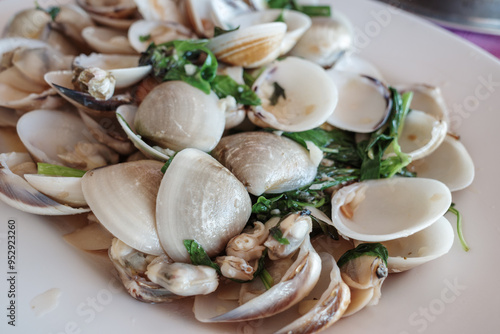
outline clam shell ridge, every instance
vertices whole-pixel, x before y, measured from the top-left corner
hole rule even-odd
[[[167,254],[176,262],[189,262],[189,255],[184,245],[183,240],[196,240],[204,249],[211,258],[223,250],[230,239],[242,231],[251,213],[251,201],[248,193],[241,182],[223,166],[213,158],[200,150],[190,148],[181,151],[176,155],[169,166],[161,183],[158,194],[156,210],[157,228],[161,244]]]

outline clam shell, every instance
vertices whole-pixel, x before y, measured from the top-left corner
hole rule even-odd
[[[237,134],[223,137],[216,148],[212,151],[212,155],[235,175],[247,188],[251,194],[258,196],[264,193],[280,193],[304,186],[312,182],[316,176],[317,166],[312,162],[306,149],[291,139],[266,132],[244,132]]]
[[[141,103],[136,114],[134,124],[137,133],[161,147],[177,151],[190,147],[199,149],[207,152],[213,149],[219,141],[224,130],[225,118],[224,111],[219,108],[217,96],[213,92],[206,94],[201,90],[181,81],[169,81],[156,86]]]
[[[134,0],[142,17],[146,21],[154,21],[173,22],[181,24],[187,26],[188,24],[186,15],[185,10],[185,1],[169,0]]]
[[[34,188],[22,177],[13,173],[11,169],[23,163],[32,161],[27,153],[17,153],[13,152],[8,154],[0,154],[0,200],[13,207],[22,211],[34,214],[45,215],[70,215],[82,213],[90,211],[90,208],[73,208],[55,201]]]
[[[333,112],[338,102],[338,92],[335,84],[322,67],[311,62],[295,57],[289,57],[284,60],[278,61],[269,66],[257,79],[252,87],[262,102],[261,106],[253,106],[248,114],[249,119],[255,124],[262,127],[271,127],[279,130],[296,132],[309,130],[323,124]],[[284,90],[286,98],[280,97],[274,106],[270,99],[275,90],[274,83],[279,84]]]
[[[451,135],[447,135],[439,147],[431,154],[421,159],[412,162],[408,168],[412,171],[417,173],[418,177],[437,179],[447,185],[451,191],[456,191],[461,190],[469,186],[473,181],[475,174],[475,169],[473,161],[466,149],[459,139]]]
[[[196,35],[185,26],[175,22],[157,21],[138,20],[131,25],[128,31],[128,39],[131,46],[138,52],[145,52],[152,41],[153,42],[158,45],[164,43],[174,40],[185,39],[195,39]],[[150,38],[145,39],[146,35]]]
[[[224,167],[209,155],[196,149],[185,149],[176,154],[166,172],[159,189],[156,209],[157,229],[161,244],[168,256],[177,262],[189,262],[189,255],[182,241],[191,239],[196,240],[204,249],[211,258],[223,250],[230,239],[242,231],[251,213],[251,202],[248,194],[241,182]]]
[[[73,207],[77,207],[88,206],[83,195],[81,187],[81,177],[69,177],[49,176],[37,174],[25,174],[24,177],[31,186],[60,203],[69,205]]]
[[[374,131],[381,127],[389,116],[391,111],[392,102],[388,88],[382,83],[376,79],[352,73],[333,70],[326,71],[334,81],[337,87],[339,96],[337,105],[332,113],[327,120],[329,124],[344,130],[360,133],[369,133]]]
[[[384,77],[378,68],[373,64],[369,61],[353,53],[349,53],[344,56],[336,62],[332,68],[336,71],[344,71],[352,73],[355,73],[377,79],[381,82],[387,83]]]
[[[101,223],[115,236],[131,247],[147,254],[159,255],[163,253],[156,230],[155,219],[156,196],[163,176],[161,169],[164,163],[148,160],[142,160],[133,162],[122,163],[93,170],[86,173],[82,179],[82,187],[85,198],[93,212]]]
[[[422,111],[434,117],[438,120],[443,121],[449,125],[449,113],[440,88],[435,86],[431,86],[426,84],[414,84],[410,85],[397,85],[394,87],[403,93],[409,91],[413,92],[413,97],[409,108]]]
[[[298,11],[277,9],[266,9],[268,10],[250,12],[239,15],[233,16],[233,18],[228,20],[227,22],[230,27],[240,27],[239,29],[259,24],[274,22],[282,13],[284,22],[287,26],[287,30],[282,42],[280,49],[280,55],[284,55],[291,50],[302,36],[309,28],[311,25],[311,20],[309,16]]]
[[[212,0],[185,0],[185,9],[186,15],[191,25],[196,33],[200,36],[209,38],[213,37],[214,29],[215,26],[211,19],[212,13],[212,8],[211,4]]]
[[[90,47],[96,51],[101,53],[120,54],[137,54],[136,50],[130,45],[127,33],[123,31],[105,27],[86,27],[82,32],[82,36]]]
[[[373,242],[380,242],[409,236],[429,226],[433,223],[447,211],[451,203],[451,192],[445,184],[436,180],[420,178],[393,178],[387,179],[362,181],[342,188],[332,197],[332,223],[342,235],[352,239]]]
[[[256,25],[240,29],[220,35],[211,39],[207,46],[215,55],[218,60],[237,66],[242,66],[246,68],[255,68],[269,63],[276,59],[280,53],[281,44],[286,32],[286,24],[279,22],[268,23]]]

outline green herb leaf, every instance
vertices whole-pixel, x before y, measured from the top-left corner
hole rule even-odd
[[[179,80],[183,81],[201,90],[207,94],[210,94],[210,82],[215,78],[218,64],[215,56],[206,46],[208,40],[175,40],[169,42],[157,45],[152,43],[142,55],[139,61],[139,65],[146,65],[151,64],[153,67],[153,73],[155,77],[162,81]]]
[[[142,42],[146,42],[150,40],[151,38],[151,34],[147,34],[149,35],[143,35],[139,36],[139,41]]]
[[[269,8],[275,8],[290,9],[298,11],[310,16],[331,16],[331,10],[330,6],[302,6],[297,4],[295,0],[266,0],[268,4]]]
[[[453,202],[448,210],[448,211],[452,213],[456,216],[457,220],[457,233],[461,244],[463,249],[467,252],[471,249],[470,248],[465,240],[463,233],[462,226],[462,216],[460,212],[455,208],[455,204]]]
[[[273,286],[274,282],[273,278],[272,277],[269,272],[265,269],[264,269],[260,272],[259,276],[266,289],[267,290],[268,290]]]
[[[282,10],[279,15],[274,21],[275,22],[281,22],[285,23],[284,14],[284,10]]]
[[[161,169],[161,171],[164,175],[165,173],[172,162],[176,154],[176,153],[170,157],[166,162]]]
[[[190,257],[192,264],[197,265],[203,265],[208,266],[213,268],[220,274],[221,271],[219,266],[211,260],[203,248],[197,241],[193,240],[184,240],[183,242],[186,249]]]
[[[38,170],[38,174],[40,174],[52,176],[75,177],[82,177],[86,172],[87,171],[72,168],[63,166],[50,164],[46,163],[37,163]]]
[[[35,1],[35,9],[40,10],[45,12],[50,16],[52,21],[56,21],[55,20],[61,9],[60,7],[54,6],[50,7],[46,9],[42,8],[39,4],[38,1]]]
[[[224,98],[228,96],[233,96],[238,103],[245,105],[260,105],[261,103],[260,99],[250,87],[246,85],[238,84],[237,82],[227,75],[217,75],[211,83],[211,88],[216,94],[219,98]]]
[[[215,37],[231,32],[238,30],[240,28],[239,26],[233,29],[231,29],[225,30],[219,27],[215,26],[214,29],[214,37]]]
[[[273,106],[277,104],[279,100],[280,96],[281,97],[284,99],[286,99],[285,90],[276,82],[274,82],[273,85],[274,89],[273,93],[270,98],[270,104]]]
[[[290,244],[288,239],[283,237],[283,234],[280,228],[279,227],[279,222],[276,226],[272,227],[269,231],[270,235],[281,244],[286,245]]]
[[[285,195],[283,194],[280,195],[275,197],[269,198],[267,198],[263,196],[258,197],[257,201],[256,202],[252,207],[252,213],[271,213],[269,212],[273,210],[273,203],[277,202],[280,199]]]
[[[362,243],[355,248],[348,251],[341,256],[337,262],[338,266],[341,267],[350,261],[362,256],[372,256],[381,258],[387,267],[388,252],[385,246],[380,243]]]

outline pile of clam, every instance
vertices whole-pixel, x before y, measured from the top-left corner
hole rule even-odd
[[[353,30],[348,19],[335,10],[330,17],[310,17],[298,11],[266,8],[266,1],[186,0],[78,0],[76,5],[62,5],[57,12],[32,8],[21,12],[11,19],[0,42],[0,199],[12,207],[34,214],[57,215],[89,214],[89,225],[65,237],[68,241],[87,251],[106,250],[128,292],[139,301],[158,303],[194,295],[194,316],[201,322],[235,322],[277,316],[291,321],[277,333],[313,333],[380,300],[382,284],[389,274],[404,271],[446,254],[454,242],[454,230],[444,216],[450,206],[452,193],[468,186],[475,176],[472,160],[456,135],[450,133],[447,109],[439,88],[420,84],[395,87],[401,92],[413,91],[413,101],[399,138],[401,149],[413,161],[407,168],[418,176],[352,182],[331,189],[331,215],[312,208],[264,221],[250,221],[254,199],[263,194],[279,194],[312,184],[323,161],[323,152],[311,142],[306,147],[280,134],[310,130],[321,126],[356,132],[360,138],[384,126],[392,107],[388,84],[374,65],[352,54]],[[236,83],[244,85],[244,73],[256,76],[251,88],[262,102],[257,105],[241,105],[231,96],[220,98],[213,92],[207,93],[183,81],[157,81],[152,75],[152,65],[139,66],[139,58],[152,42],[207,39],[206,47],[218,58],[218,74],[230,76]],[[84,177],[37,174],[37,162],[85,170]],[[218,267],[193,264],[185,242],[195,240]],[[388,251],[387,259],[370,252],[336,264],[344,253],[379,243]],[[311,234],[316,219],[332,225],[340,235],[339,241],[320,233]],[[267,286],[255,275],[263,265],[273,284]],[[215,26],[229,31],[214,37]],[[284,94],[272,97],[277,83]],[[286,243],[275,237],[277,229]],[[388,149],[384,157],[396,154]]]

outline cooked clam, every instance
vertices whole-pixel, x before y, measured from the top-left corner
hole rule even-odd
[[[189,29],[183,25],[175,22],[163,21],[158,21],[138,20],[132,24],[128,30],[128,40],[133,49],[134,49],[138,52],[142,52],[146,51],[149,45],[153,42],[158,45],[164,43],[175,40],[186,39],[195,39],[196,35]]]
[[[252,87],[263,103],[259,106],[253,106],[248,114],[249,119],[255,124],[262,127],[271,127],[279,130],[296,132],[309,130],[323,124],[333,112],[338,102],[338,92],[335,84],[323,68],[311,62],[295,57],[289,57],[283,60],[278,61],[267,67],[265,71],[258,77]]]
[[[265,132],[245,132],[239,134],[223,137],[216,148],[212,151],[212,155],[235,175],[247,188],[251,194],[258,196],[264,193],[279,193],[295,189],[313,182],[316,175],[317,167],[310,158],[309,153],[305,148],[288,138]]]
[[[123,31],[105,27],[87,27],[82,32],[82,36],[90,47],[97,52],[115,54],[137,54],[136,50],[131,45],[129,42],[127,33]]]

